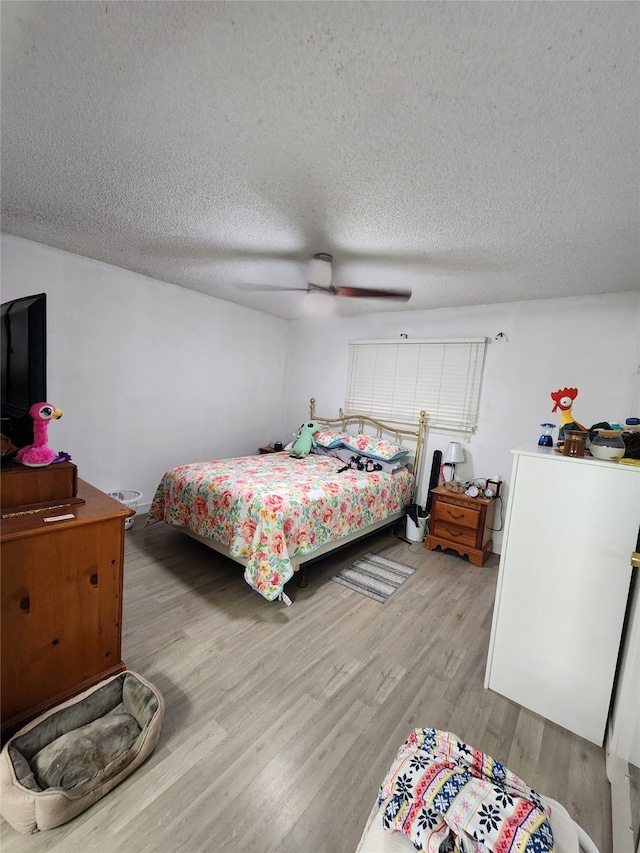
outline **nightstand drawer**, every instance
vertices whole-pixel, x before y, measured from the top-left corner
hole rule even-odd
[[[466,528],[445,522],[436,520],[432,528],[430,528],[430,535],[447,540],[452,543],[453,546],[458,545],[464,545],[472,547],[476,546],[477,533],[475,529]]]
[[[438,499],[433,508],[433,517],[436,522],[440,521],[458,526],[472,529],[474,531],[478,528],[480,512],[479,509],[465,507],[460,505],[450,504]]]
[[[428,534],[425,540],[425,548],[432,551],[437,548],[457,550],[460,556],[467,556],[474,565],[482,566],[491,552],[492,546],[491,534],[496,500],[482,497],[473,498],[442,486],[431,490],[433,500]]]

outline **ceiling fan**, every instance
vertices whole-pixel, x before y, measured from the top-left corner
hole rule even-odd
[[[411,289],[377,289],[337,285],[333,283],[333,258],[331,254],[322,252],[315,254],[309,264],[307,275],[307,289],[299,288],[256,285],[253,289],[283,292],[294,292],[305,293],[309,309],[314,313],[324,313],[332,310],[334,297],[398,300],[405,302],[411,298],[412,293]]]

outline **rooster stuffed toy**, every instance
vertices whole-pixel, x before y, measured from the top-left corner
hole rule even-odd
[[[559,409],[561,413],[561,423],[559,431],[559,438],[563,438],[565,429],[587,431],[585,427],[573,419],[572,412],[572,407],[579,391],[575,388],[565,388],[551,393],[551,397],[555,404],[551,411],[554,413]]]
[[[62,411],[48,402],[41,402],[32,405],[29,412],[33,420],[34,443],[18,450],[17,459],[25,465],[31,467],[43,467],[49,465],[59,455],[48,446],[48,425],[51,419],[59,419],[62,415]]]

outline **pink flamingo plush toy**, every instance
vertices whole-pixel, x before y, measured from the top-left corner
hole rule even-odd
[[[18,450],[17,459],[27,466],[34,467],[43,467],[48,465],[59,455],[48,446],[48,425],[50,420],[62,417],[62,411],[48,402],[40,402],[31,406],[29,413],[33,420],[34,443]]]

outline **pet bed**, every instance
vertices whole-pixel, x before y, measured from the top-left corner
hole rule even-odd
[[[65,823],[91,806],[136,769],[152,752],[158,740],[164,707],[162,696],[153,685],[134,672],[124,671],[39,716],[10,738],[0,752],[0,813],[15,830],[25,834],[51,829]]]

